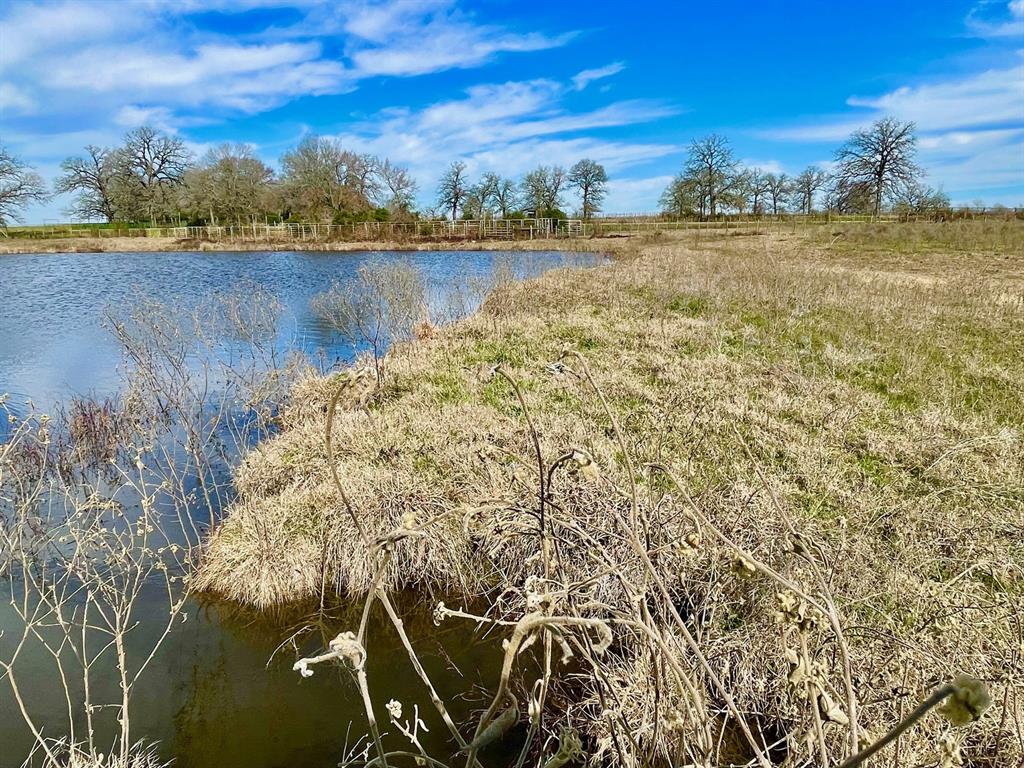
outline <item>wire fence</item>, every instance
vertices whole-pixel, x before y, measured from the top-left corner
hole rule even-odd
[[[745,213],[735,213],[717,214],[712,220],[754,221],[799,219],[803,221],[884,222],[888,221],[933,220],[938,217],[957,218],[983,217],[988,218],[1016,218],[1024,216],[1024,207],[992,206],[955,206],[947,208],[922,211],[891,211],[879,215],[863,214],[842,214],[823,211],[814,211],[810,213],[787,211],[755,214]],[[664,221],[695,220],[698,216],[680,216],[662,211],[643,211],[639,212],[602,212],[595,215],[591,220],[660,220]]]
[[[576,219],[567,220],[540,218],[522,219],[433,220],[408,222],[359,222],[347,224],[293,223],[271,224],[260,223],[211,226],[114,227],[108,226],[47,225],[36,227],[11,228],[6,231],[7,237],[38,239],[65,238],[166,238],[178,240],[229,242],[319,241],[434,240],[512,240],[582,236],[584,232],[583,221]]]
[[[541,218],[520,219],[424,220],[405,222],[370,221],[340,224],[300,223],[256,223],[219,226],[166,226],[148,227],[60,224],[31,227],[13,227],[0,232],[8,238],[48,239],[63,238],[158,238],[200,242],[283,242],[378,241],[515,240],[607,236],[667,230],[750,230],[756,232],[839,223],[890,223],[937,220],[934,214],[839,215],[826,213],[763,215],[720,215],[712,219],[667,217],[663,213],[602,214],[589,220]],[[960,209],[951,212],[953,218],[1024,218],[1024,208]]]

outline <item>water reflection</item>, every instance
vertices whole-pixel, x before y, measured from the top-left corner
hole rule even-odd
[[[350,674],[338,665],[322,665],[310,679],[291,671],[296,654],[316,654],[337,632],[358,627],[359,615],[345,610],[318,624],[290,645],[281,642],[312,619],[309,615],[273,618],[251,616],[230,605],[192,599],[185,608],[186,621],[179,623],[159,652],[135,694],[132,709],[132,736],[158,741],[160,753],[181,768],[271,768],[275,766],[334,766],[345,756],[346,746],[355,747],[366,727],[358,692]],[[399,608],[423,664],[457,721],[466,721],[484,705],[484,691],[492,684],[501,660],[500,647],[494,639],[481,637],[469,625],[449,622],[439,628],[432,625],[432,605],[410,596],[398,596]],[[410,714],[416,705],[430,730],[420,741],[436,756],[457,751],[418,679],[399,640],[382,610],[375,610],[369,629],[367,674],[381,704],[394,697]],[[64,728],[66,702],[51,659],[38,644],[32,644],[18,666],[22,689],[30,681],[29,711],[48,734]],[[19,766],[33,742],[6,690],[0,698],[0,766]],[[157,593],[140,605],[141,622],[131,644],[147,649],[161,628],[166,606]],[[91,682],[93,701],[118,701],[115,671],[107,658],[109,670],[98,669]],[[97,744],[112,745],[118,732],[114,709],[100,710],[95,719]],[[0,606],[0,653],[20,634],[9,604]],[[389,747],[399,749],[409,745],[393,733],[386,738]],[[82,695],[79,681],[72,680],[72,696]],[[75,726],[82,732],[85,720],[79,713]],[[152,623],[146,622],[148,606],[154,614]],[[377,716],[387,720],[382,706]]]
[[[107,310],[124,314],[143,296],[170,302],[185,312],[211,297],[259,286],[282,303],[284,310],[274,343],[281,354],[296,349],[314,356],[321,349],[329,363],[352,359],[352,345],[318,320],[310,306],[311,297],[327,289],[333,281],[349,279],[367,259],[403,258],[423,272],[428,296],[436,308],[453,286],[487,278],[498,264],[517,277],[533,276],[553,266],[594,263],[594,256],[548,252],[524,253],[438,251],[403,253],[327,253],[323,252],[22,254],[0,256],[0,392],[17,392],[20,399],[31,398],[44,409],[72,394],[94,393],[103,397],[117,392],[120,386],[121,349],[102,323]]]

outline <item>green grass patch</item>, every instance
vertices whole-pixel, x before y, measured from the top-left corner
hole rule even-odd
[[[700,318],[704,317],[708,314],[710,307],[710,302],[705,297],[697,296],[680,295],[674,298],[668,303],[667,308],[670,312],[678,313],[691,318]]]

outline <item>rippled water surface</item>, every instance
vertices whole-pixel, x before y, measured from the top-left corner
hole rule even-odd
[[[164,299],[183,306],[196,305],[213,294],[252,290],[258,284],[278,298],[285,308],[276,343],[281,351],[302,351],[329,364],[352,357],[353,346],[317,321],[309,301],[335,281],[351,277],[366,259],[402,258],[421,269],[433,302],[437,303],[455,281],[488,276],[499,259],[521,278],[555,266],[589,263],[588,257],[568,258],[558,253],[430,252],[404,254],[259,252],[255,253],[34,254],[0,256],[0,393],[9,393],[9,407],[27,409],[31,399],[42,411],[77,394],[116,395],[121,385],[122,353],[104,324],[106,316],[126,312],[140,296]],[[160,755],[180,766],[270,767],[333,766],[366,729],[357,691],[347,674],[327,668],[304,680],[290,669],[296,652],[315,653],[341,628],[355,627],[358,617],[337,617],[303,639],[299,647],[274,652],[298,625],[295,619],[244,616],[228,605],[191,603],[187,609],[188,620],[177,624],[144,677],[133,704],[133,738],[159,742]],[[403,612],[426,667],[446,697],[456,697],[455,714],[463,718],[480,705],[501,656],[493,640],[481,640],[467,627],[436,628],[430,620],[432,604],[407,596]],[[370,683],[381,696],[402,700],[408,709],[418,702],[432,731],[424,741],[443,752],[448,740],[392,629],[378,615],[370,635]],[[65,721],[66,704],[49,659],[40,647],[29,647],[19,662],[19,681],[33,715],[52,737]],[[0,767],[19,766],[33,744],[6,681],[0,679]],[[167,602],[155,594],[147,623],[147,601],[139,605],[143,619],[128,641],[147,649],[160,629]],[[18,617],[9,605],[0,605],[0,655],[6,652],[21,633]],[[112,743],[117,728],[112,716],[98,715],[98,743]],[[112,670],[93,697],[116,702],[118,695]]]
[[[0,392],[9,392],[14,400],[28,398],[45,407],[72,394],[114,394],[119,384],[120,350],[103,325],[106,312],[125,313],[138,295],[193,305],[212,295],[259,285],[273,293],[286,307],[278,341],[281,349],[325,350],[330,359],[351,357],[352,347],[321,324],[310,309],[310,298],[330,287],[331,281],[348,279],[368,259],[404,259],[422,270],[432,297],[437,301],[454,281],[489,275],[496,260],[507,261],[519,277],[538,274],[546,268],[587,259],[558,253],[442,252],[400,253],[250,252],[84,253],[0,255]]]

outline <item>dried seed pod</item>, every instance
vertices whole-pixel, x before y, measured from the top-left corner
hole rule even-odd
[[[572,728],[563,728],[559,735],[559,750],[543,764],[543,768],[561,768],[583,757],[582,741],[577,731]]]
[[[828,720],[843,726],[849,725],[849,719],[843,711],[831,698],[825,691],[819,693],[818,700],[819,712]]]
[[[953,681],[954,691],[939,710],[953,725],[966,725],[977,720],[991,705],[991,698],[986,686],[982,681],[965,674],[958,674]]]

